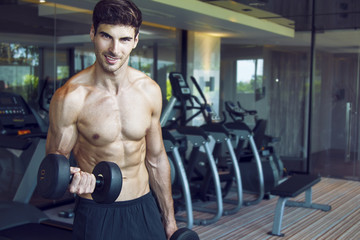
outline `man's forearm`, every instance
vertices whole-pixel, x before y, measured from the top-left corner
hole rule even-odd
[[[149,173],[150,183],[151,188],[155,194],[158,202],[163,220],[165,224],[174,221],[174,211],[172,194],[171,185],[170,166],[168,162],[167,158],[156,166],[148,166]]]

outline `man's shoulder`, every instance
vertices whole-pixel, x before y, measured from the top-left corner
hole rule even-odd
[[[84,101],[88,92],[88,88],[87,86],[72,79],[69,79],[63,86],[56,90],[56,91],[53,97],[53,100],[59,104],[64,104],[68,106],[74,105],[78,105],[82,102]]]
[[[57,88],[56,95],[58,97],[62,97],[66,98],[74,96],[79,96],[79,97],[84,93],[86,88],[85,88],[83,84],[79,84],[70,80],[68,82],[58,89]]]
[[[147,87],[158,88],[158,84],[150,77],[144,73],[140,71],[133,68],[130,68],[131,80],[136,85],[141,88]]]
[[[128,68],[129,72],[130,76],[131,74],[131,79],[136,81],[137,80],[152,81],[152,79],[147,75],[143,72],[131,67]]]
[[[153,106],[157,106],[155,107],[162,106],[160,102],[162,98],[160,86],[158,85],[156,81],[155,81],[144,73],[137,70],[133,70],[132,78],[134,82],[133,86],[135,86],[135,89],[142,94],[142,96],[146,98],[148,103],[153,103]]]
[[[80,97],[80,96],[84,95],[88,91],[92,81],[91,71],[89,70],[90,68],[83,70],[73,76],[60,88],[56,91],[61,95],[65,97],[70,97],[76,95]]]

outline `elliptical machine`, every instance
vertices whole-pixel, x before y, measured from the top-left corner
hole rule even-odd
[[[239,168],[241,171],[242,190],[249,191],[249,187],[246,186],[251,185],[251,193],[255,193],[256,196],[254,200],[243,201],[243,205],[251,205],[259,203],[264,197],[267,189],[264,180],[263,164],[262,164],[258,149],[253,132],[244,122],[226,123],[226,116],[223,111],[223,120],[219,121],[220,117],[210,109],[211,111],[208,110],[209,106],[201,88],[194,77],[190,77],[193,83],[202,98],[202,103],[198,100],[199,104],[202,106],[204,118],[208,125],[214,122],[214,119],[225,127],[230,133],[229,135],[232,142],[235,154],[235,158],[244,157],[242,153],[244,153],[246,148],[247,155],[250,156],[253,161],[250,166],[241,165],[238,161]],[[256,111],[242,109],[243,113],[242,114],[243,116],[247,115],[256,116]],[[215,155],[220,156],[221,148],[221,144],[217,143],[214,152]],[[224,192],[229,191],[229,186],[230,188],[229,180],[225,186]],[[249,184],[248,177],[243,177],[248,175],[250,170],[251,174],[251,180]],[[229,152],[230,156],[231,152]]]
[[[236,105],[229,101],[225,101],[225,109],[233,120],[233,123],[226,123],[229,125],[242,125],[252,131],[254,137],[254,141],[262,161],[261,162],[263,170],[264,182],[264,191],[266,195],[272,189],[284,180],[284,165],[280,158],[276,153],[275,150],[271,144],[280,140],[279,138],[272,137],[265,134],[267,121],[263,119],[258,119],[256,115],[256,111],[251,110],[251,111],[245,109],[241,107],[239,102],[237,107]],[[239,159],[240,169],[248,169],[242,172],[243,182],[244,189],[250,192],[257,192],[257,178],[252,175],[256,171],[256,167],[252,157],[254,157],[250,150],[251,148],[250,144],[244,141],[239,141],[236,146],[235,150],[237,158]],[[244,122],[244,116],[248,114],[252,115],[256,121],[255,127],[251,130]]]
[[[172,109],[178,109],[179,114],[172,125],[172,127],[183,133],[192,146],[191,154],[189,158],[183,156],[187,169],[187,174],[190,183],[193,198],[205,201],[211,199],[214,195],[218,203],[226,196],[235,180],[236,184],[237,201],[230,202],[235,206],[231,209],[227,210],[221,214],[225,215],[237,212],[243,204],[242,193],[242,188],[240,172],[230,139],[230,133],[218,120],[220,119],[215,114],[210,105],[202,103],[196,96],[192,95],[188,84],[181,74],[173,71],[170,75],[170,80],[173,92],[173,97],[179,105],[173,105]],[[211,139],[215,144],[213,149],[205,150],[205,155],[197,145],[193,135],[196,132],[202,132],[207,135],[207,139]],[[228,149],[230,155],[222,166],[218,165],[221,161],[219,147],[221,145],[225,145]],[[189,127],[187,126],[196,116],[203,116],[205,120],[206,124],[199,127]],[[225,184],[217,184],[217,177],[220,182]],[[189,117],[188,111],[194,111]],[[208,210],[198,208],[197,210],[206,211]],[[215,159],[208,161],[205,159]],[[220,185],[225,185],[225,187],[220,187]]]
[[[211,174],[214,180],[216,188],[216,209],[196,208],[196,210],[211,213],[212,217],[192,219],[192,213],[189,213],[189,209],[195,209],[192,204],[193,196],[195,194],[196,190],[190,180],[191,180],[188,163],[193,161],[189,160],[184,157],[185,155],[183,150],[177,153],[173,152],[173,156],[176,161],[181,160],[181,165],[185,166],[185,171],[180,170],[186,173],[186,179],[183,179],[184,174],[178,174],[182,187],[177,185],[179,181],[174,181],[173,189],[178,188],[181,192],[181,196],[175,198],[173,195],[174,201],[182,198],[185,203],[187,211],[188,219],[187,218],[188,225],[193,223],[199,225],[205,225],[213,223],[219,220],[223,213],[223,204],[221,196],[221,191],[220,182],[216,167],[215,161],[211,153],[209,145],[209,136],[201,129],[196,127],[180,126],[174,123],[176,121],[169,121],[169,119],[173,110],[179,102],[185,100],[174,94],[169,103],[168,103],[163,111],[160,121],[162,128],[164,141],[167,152],[171,152],[171,145],[166,144],[167,140],[172,141],[172,145],[181,147],[183,149],[187,147],[189,141],[193,147],[192,154],[195,158],[201,147],[205,150],[205,160],[209,165],[211,170]],[[190,93],[190,89],[186,88],[182,83],[183,89],[179,88],[184,94],[184,98],[191,98],[186,94]],[[178,75],[179,79],[182,80],[182,76]],[[183,220],[185,219],[180,219],[177,217],[178,220]]]

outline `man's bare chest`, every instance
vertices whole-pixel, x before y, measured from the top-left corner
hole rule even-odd
[[[79,117],[77,126],[80,134],[86,138],[90,142],[94,145],[103,145],[119,141],[140,141],[145,136],[146,132],[150,125],[151,117],[151,113],[149,107],[146,102],[141,99],[141,98],[136,101],[130,101],[131,99],[105,98],[100,98],[96,101],[88,101],[84,106]]]

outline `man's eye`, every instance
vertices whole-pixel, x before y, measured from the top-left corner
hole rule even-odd
[[[107,39],[111,37],[107,34],[102,33],[104,34],[100,35],[104,38],[105,38]]]

